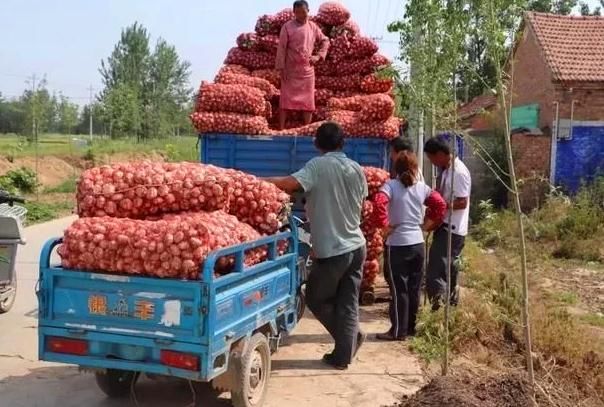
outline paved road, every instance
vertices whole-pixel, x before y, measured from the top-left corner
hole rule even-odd
[[[19,291],[16,303],[10,313],[0,316],[0,407],[112,407],[141,406],[145,407],[228,406],[227,394],[218,400],[194,398],[188,384],[183,382],[155,382],[144,380],[137,385],[134,397],[129,400],[109,400],[97,389],[92,375],[79,372],[76,367],[37,362],[37,303],[34,292],[38,274],[38,259],[41,247],[49,237],[60,235],[73,217],[25,229],[28,245],[19,249],[18,264]],[[401,395],[415,392],[423,381],[420,367],[417,361],[402,344],[380,343],[370,340],[362,349],[355,364],[346,372],[336,372],[327,369],[317,360],[330,349],[330,339],[313,318],[307,316],[297,328],[295,334],[275,356],[267,407],[338,407],[342,406],[373,407],[393,404]],[[365,330],[376,333],[386,329],[382,305],[363,309],[362,322]]]

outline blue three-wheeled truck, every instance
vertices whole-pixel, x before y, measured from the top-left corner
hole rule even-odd
[[[304,310],[302,288],[310,246],[307,241],[300,242],[301,221],[291,215],[288,225],[280,233],[252,242],[212,252],[200,268],[200,280],[189,281],[127,276],[64,269],[51,264],[51,255],[62,240],[55,238],[46,243],[41,253],[38,295],[39,305],[39,356],[41,360],[78,365],[95,372],[98,385],[110,397],[128,397],[141,373],[151,377],[175,377],[197,382],[211,382],[213,388],[231,393],[233,405],[237,407],[261,406],[266,397],[271,368],[271,353],[277,350],[281,338],[293,330]],[[203,135],[202,140],[202,162],[238,169],[261,176],[285,175],[299,168],[316,153],[313,148],[311,138],[281,137],[277,138],[228,135]],[[363,164],[384,167],[387,159],[386,141],[373,139],[354,139],[347,143],[347,155]],[[268,246],[269,257],[264,261],[251,267],[244,266],[245,252],[260,246]],[[235,272],[214,279],[214,265],[222,256],[235,256]],[[277,244],[288,240],[288,252],[278,254]]]

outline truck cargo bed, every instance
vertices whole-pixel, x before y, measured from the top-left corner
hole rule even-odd
[[[209,380],[226,371],[231,344],[261,329],[271,335],[288,332],[296,325],[296,302],[300,281],[297,266],[298,249],[297,232],[288,231],[243,244],[212,252],[204,262],[200,279],[191,281],[106,274],[63,269],[49,264],[50,255],[61,239],[54,239],[48,242],[42,252],[40,261],[39,314],[39,355],[41,360],[68,363],[93,368],[126,370],[175,376],[197,380]],[[191,356],[200,363],[190,370],[165,365],[162,356],[166,352]],[[268,247],[269,256],[265,261],[250,267],[243,266],[246,252],[261,246]],[[227,275],[214,279],[214,264],[223,256],[235,256],[235,270]],[[277,254],[277,243],[288,240],[289,251],[282,255]]]

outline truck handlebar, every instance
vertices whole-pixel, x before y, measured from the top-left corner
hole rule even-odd
[[[6,191],[0,190],[0,204],[4,204],[5,203],[9,204],[9,206],[13,206],[14,203],[19,203],[24,204],[25,202],[24,198],[8,194]]]

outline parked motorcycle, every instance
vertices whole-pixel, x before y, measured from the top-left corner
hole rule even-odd
[[[0,190],[0,314],[8,312],[14,304],[16,298],[17,286],[17,280],[15,268],[17,251],[18,245],[26,243],[22,229],[27,211],[26,207],[15,205],[15,203],[25,203],[24,199],[19,197],[10,195],[5,190]]]

